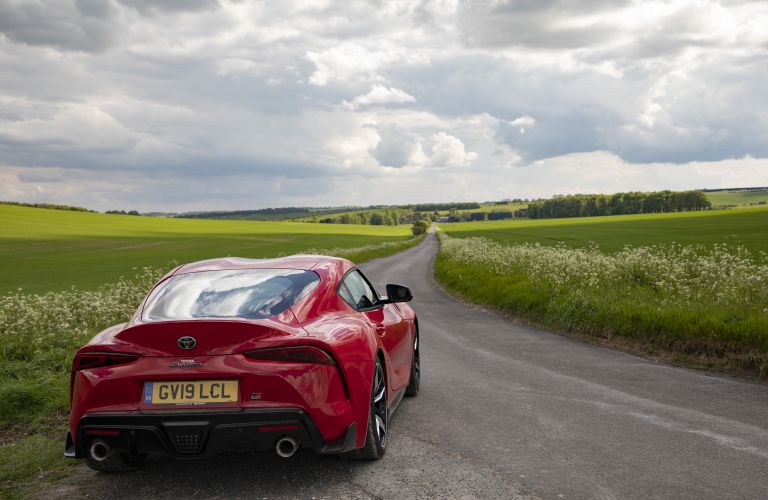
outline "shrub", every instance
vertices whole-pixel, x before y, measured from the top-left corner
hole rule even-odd
[[[423,234],[427,231],[429,225],[425,222],[420,220],[414,223],[411,229],[412,233],[417,236]]]

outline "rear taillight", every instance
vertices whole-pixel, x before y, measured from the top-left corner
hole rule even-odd
[[[139,358],[138,356],[129,354],[111,353],[87,352],[78,354],[73,361],[73,369],[75,371],[100,367],[118,365],[132,362]]]
[[[256,360],[307,363],[327,365],[336,365],[335,360],[325,351],[317,347],[305,346],[295,346],[297,347],[274,348],[257,350],[244,353],[246,357]]]

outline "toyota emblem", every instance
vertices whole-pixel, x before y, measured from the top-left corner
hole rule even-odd
[[[182,349],[187,350],[193,349],[197,344],[196,338],[189,336],[184,336],[179,338],[177,342],[178,346]]]

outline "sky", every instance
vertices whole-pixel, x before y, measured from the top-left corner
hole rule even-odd
[[[537,198],[560,194],[756,186],[768,186],[768,2],[732,0],[625,1],[611,0],[234,1],[225,0],[0,0],[0,200],[67,203],[102,210],[171,211],[245,209],[284,206],[333,206]]]

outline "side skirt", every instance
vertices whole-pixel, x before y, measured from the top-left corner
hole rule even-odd
[[[389,408],[390,418],[395,412],[402,400],[404,396],[407,387],[403,387],[397,392],[393,401]]]

